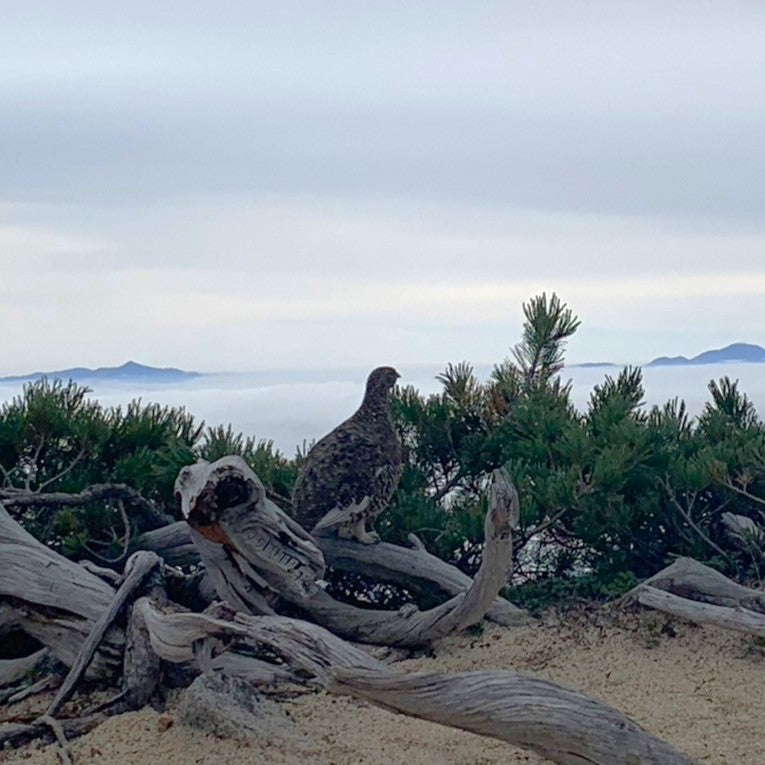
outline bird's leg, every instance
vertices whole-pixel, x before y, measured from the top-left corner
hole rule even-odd
[[[378,543],[380,539],[379,535],[373,530],[367,531],[365,528],[365,519],[363,517],[353,524],[339,527],[337,533],[339,538],[346,539],[351,539],[367,545]]]

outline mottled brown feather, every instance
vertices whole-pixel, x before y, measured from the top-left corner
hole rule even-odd
[[[394,426],[389,407],[390,392],[399,374],[390,367],[379,367],[369,375],[363,403],[353,415],[316,443],[307,456],[300,470],[293,493],[293,503],[296,520],[309,531],[331,510],[342,509],[361,502],[368,495],[371,500],[362,514],[369,524],[388,506],[399,481],[402,468],[401,448]]]

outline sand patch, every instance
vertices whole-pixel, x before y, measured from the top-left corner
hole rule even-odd
[[[647,612],[636,616],[610,616],[598,611],[559,618],[550,616],[537,626],[507,630],[487,626],[481,634],[453,636],[437,645],[434,657],[418,657],[398,665],[411,671],[458,671],[495,668],[512,669],[578,689],[621,710],[655,734],[704,763],[712,765],[740,765],[761,763],[765,744],[765,648],[753,638],[709,627],[701,628]],[[114,717],[72,744],[75,763],[102,765],[200,764],[347,765],[493,765],[540,764],[548,761],[501,742],[394,714],[351,699],[317,692],[286,703],[285,709],[309,742],[294,748],[280,740],[244,745],[206,735],[176,724],[161,732],[160,714],[149,709]],[[32,765],[59,765],[53,747],[1,753],[0,762]]]

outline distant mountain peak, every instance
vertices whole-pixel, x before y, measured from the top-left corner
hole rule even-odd
[[[664,356],[653,359],[647,366],[672,366],[695,365],[722,363],[765,363],[765,348],[751,343],[737,342],[720,349],[709,350],[690,358],[683,356],[668,357]]]
[[[36,372],[28,374],[9,376],[0,378],[0,382],[16,382],[31,381],[43,378],[81,381],[122,381],[131,380],[143,382],[181,382],[201,376],[196,372],[191,372],[171,367],[152,367],[130,360],[120,366],[114,367],[100,367],[93,369],[81,367],[45,372]]]

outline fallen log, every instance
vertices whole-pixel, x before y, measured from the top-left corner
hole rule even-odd
[[[125,578],[108,607],[99,617],[81,648],[77,657],[61,687],[47,709],[46,715],[55,716],[61,705],[69,698],[76,684],[87,668],[104,636],[128,601],[129,598],[142,583],[149,573],[159,568],[161,559],[155,554],[147,551],[139,551],[130,558],[126,565]]]
[[[154,552],[161,556],[167,565],[178,566],[191,566],[200,564],[199,553],[191,538],[188,524],[184,521],[178,521],[154,530],[147,532],[140,536],[134,545],[134,549],[142,549]]]
[[[615,604],[620,605],[632,600],[633,593],[642,586],[648,586],[667,591],[684,598],[710,604],[728,607],[742,607],[765,614],[765,592],[753,589],[737,583],[715,570],[691,558],[680,557],[669,566],[663,569],[621,597]]]
[[[338,571],[364,575],[380,583],[397,585],[431,596],[438,592],[446,598],[460,594],[470,587],[472,579],[454,566],[431,554],[423,547],[412,549],[384,542],[373,545],[364,545],[330,536],[314,538],[315,544],[322,553],[327,565]],[[155,551],[170,565],[185,566],[200,564],[199,550],[192,540],[191,531],[184,520],[144,534],[136,543],[135,548]],[[486,618],[503,626],[517,626],[529,622],[528,614],[502,597],[497,597],[486,613]]]
[[[222,671],[258,681],[310,681],[334,693],[350,694],[392,710],[487,735],[543,753],[551,760],[566,765],[634,765],[691,765],[691,760],[649,734],[620,713],[581,694],[511,672],[409,675],[386,665],[319,626],[287,617],[238,614],[221,605],[208,614],[182,611],[171,603],[163,605],[155,590],[155,598],[141,597],[132,608],[130,623],[132,633],[123,676],[128,687],[132,678],[148,678],[141,688],[134,685],[132,702],[148,700],[158,677],[158,657],[172,663],[189,665],[200,671]],[[95,636],[94,623],[107,624],[115,594],[109,584],[33,541],[0,507],[0,563],[20,556],[19,547],[41,564],[37,572],[27,567],[30,587],[25,601],[16,576],[10,586],[4,578],[0,583],[2,597],[13,603],[0,608],[4,625],[28,628],[32,614],[47,623],[58,617],[59,631],[41,633],[54,656],[59,645],[81,637],[83,625]],[[455,628],[477,617],[488,605],[505,579],[509,556],[513,508],[494,501],[486,518],[487,546],[483,566],[470,591],[455,598],[456,607],[401,617],[426,619],[435,631]],[[47,716],[31,723],[0,724],[0,746],[9,741],[13,745],[38,737],[51,738],[52,727],[61,742],[87,731],[107,716],[100,711],[79,719],[56,720]],[[275,597],[277,606],[285,600],[281,595],[309,600],[322,589],[312,589],[301,559],[287,558],[280,573],[272,549],[267,579],[254,572],[253,588],[265,589],[298,568],[297,580]],[[129,707],[126,692],[107,703],[112,713]],[[88,618],[87,599],[96,600],[101,610],[96,618]],[[316,566],[305,539],[300,539],[304,560]],[[107,631],[94,659],[103,654],[113,628]],[[73,611],[56,610],[49,598],[55,597]],[[244,567],[241,574],[248,582],[254,571]],[[227,511],[223,502],[215,512]],[[248,561],[237,548],[244,565]]]
[[[384,542],[373,545],[362,545],[355,542],[334,537],[316,537],[316,543],[323,554],[327,564],[336,570],[359,574],[381,583],[399,585],[412,591],[434,595],[434,590],[448,597],[457,595],[467,590],[472,585],[472,579],[454,566],[431,554],[424,549],[411,549]],[[502,597],[496,597],[486,613],[486,618],[503,626],[518,626],[530,622],[528,614]]]
[[[485,519],[485,545],[480,568],[470,588],[438,606],[423,612],[405,607],[397,612],[375,611],[356,608],[336,601],[323,591],[314,594],[310,600],[297,604],[308,613],[313,620],[337,634],[359,642],[380,644],[388,646],[409,647],[429,644],[453,632],[459,631],[481,620],[507,580],[508,568],[512,558],[511,528],[517,520],[518,506],[492,503]]]

